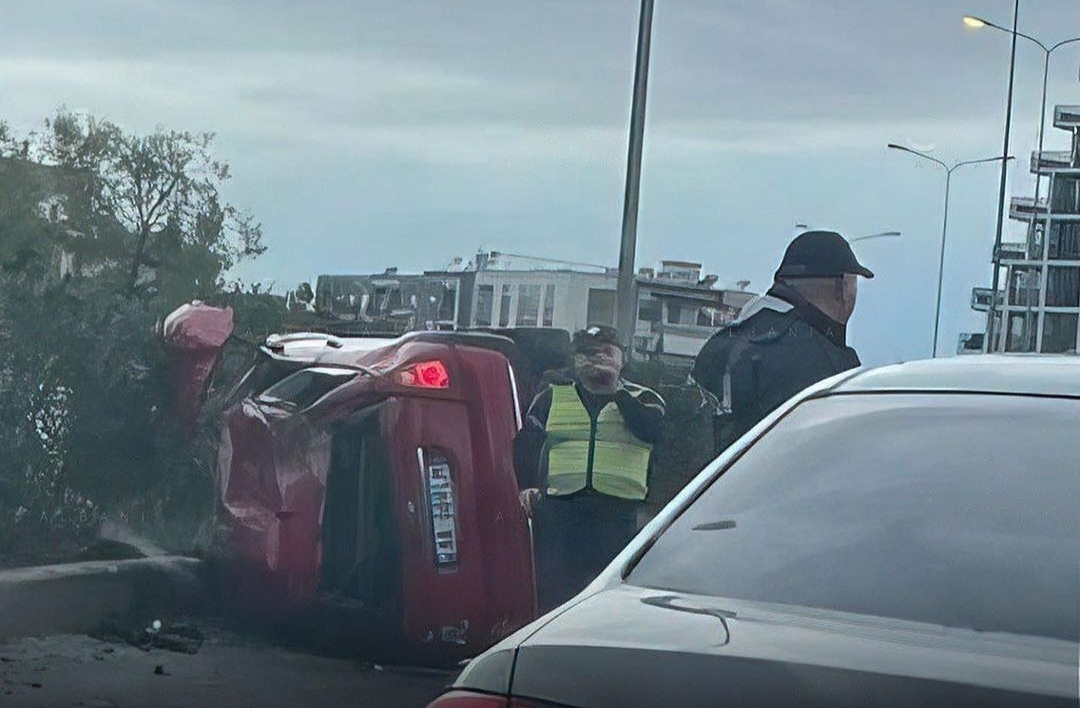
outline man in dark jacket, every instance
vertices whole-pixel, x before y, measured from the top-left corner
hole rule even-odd
[[[621,379],[623,356],[614,330],[608,327],[591,327],[574,335],[572,369],[547,375],[529,409],[523,427],[515,442],[515,465],[526,508],[533,514],[539,597],[542,611],[555,606],[577,593],[611,561],[637,531],[637,514],[647,496],[652,448],[658,438],[666,404],[655,391]]]
[[[857,277],[873,278],[873,273],[859,263],[846,240],[836,232],[809,231],[800,235],[789,245],[769,291],[746,305],[737,320],[719,331],[706,343],[696,360],[691,374],[714,409],[715,452],[720,452],[786,400],[803,389],[830,376],[860,366],[859,357],[846,343],[846,326],[855,306]]]

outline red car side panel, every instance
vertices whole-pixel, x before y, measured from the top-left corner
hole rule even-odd
[[[248,399],[228,412],[219,459],[221,501],[231,549],[237,561],[252,572],[253,587],[271,586],[291,603],[314,601],[320,577],[322,517],[331,452],[330,426],[334,420],[384,401],[379,423],[389,459],[400,551],[401,627],[405,640],[452,654],[480,651],[536,617],[536,604],[530,529],[520,504],[513,466],[513,442],[517,427],[509,364],[503,355],[487,349],[451,344],[415,342],[372,353],[386,363],[388,374],[358,377],[307,414],[298,415]],[[428,491],[418,452],[443,455],[450,463],[456,509],[457,563],[451,567],[436,566]],[[440,359],[450,372],[450,389],[432,390],[403,386],[392,373],[414,362]]]
[[[512,444],[516,426],[506,358],[484,350],[459,347],[452,386],[467,398],[464,402],[397,398],[383,416],[384,437],[395,442],[392,455],[399,502],[397,514],[402,543],[403,630],[407,636],[417,641],[451,645],[464,640],[467,650],[481,650],[532,619],[536,612],[531,543],[527,519],[521,508],[512,463]],[[428,460],[433,453],[444,455],[450,463],[456,501],[458,561],[452,568],[437,568],[424,473],[416,450],[423,449]]]

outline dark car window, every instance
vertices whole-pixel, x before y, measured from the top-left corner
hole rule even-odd
[[[282,401],[298,409],[303,409],[313,404],[329,392],[356,376],[358,372],[350,369],[310,368],[298,371],[272,386],[259,396],[260,400],[269,401]]]
[[[974,629],[1077,639],[1080,590],[1080,401],[1044,398],[964,395],[868,394],[811,400],[799,406],[733,465],[657,540],[628,577],[633,584],[692,593],[828,609]]]

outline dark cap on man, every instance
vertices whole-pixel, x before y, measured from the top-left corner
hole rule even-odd
[[[848,242],[838,233],[830,231],[807,231],[796,237],[787,248],[779,268],[774,275],[777,280],[785,279],[841,277],[848,274],[858,275],[867,278],[873,278],[874,274],[857,260]]]
[[[577,353],[587,352],[603,345],[612,345],[620,347],[617,330],[608,326],[594,325],[574,333],[572,341],[572,352]]]

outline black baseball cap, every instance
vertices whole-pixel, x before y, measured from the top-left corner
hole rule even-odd
[[[841,277],[847,274],[853,274],[873,279],[874,274],[857,260],[848,242],[838,233],[830,231],[807,231],[796,237],[787,248],[779,268],[775,274],[775,279],[826,277]]]
[[[574,333],[572,341],[572,352],[579,353],[590,351],[601,345],[613,345],[621,348],[618,336],[617,330],[609,326],[599,325],[594,325]]]

